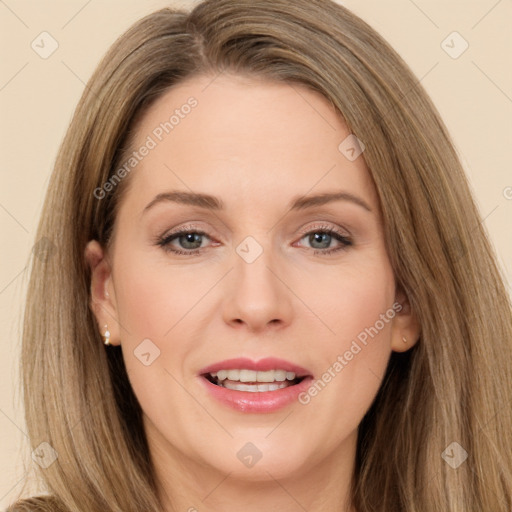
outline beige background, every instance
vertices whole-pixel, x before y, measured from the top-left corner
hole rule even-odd
[[[45,1],[0,0],[0,24],[2,65],[0,69],[0,167],[1,171],[0,202],[1,255],[0,276],[0,376],[0,508],[4,508],[14,499],[22,484],[33,473],[24,471],[22,461],[30,468],[31,460],[25,433],[20,396],[17,390],[21,316],[27,275],[24,271],[33,243],[40,210],[57,149],[85,84],[99,60],[113,40],[139,18],[155,9],[169,5],[191,5],[190,1],[173,2],[161,0],[60,0]],[[494,244],[508,284],[512,283],[512,178],[510,148],[512,140],[512,69],[510,65],[512,8],[511,0],[345,0],[344,4],[372,25],[393,45],[411,67],[433,99],[451,132],[471,182],[486,227]],[[46,30],[58,43],[58,50],[44,60],[31,47],[31,42]],[[453,58],[442,48],[442,42],[456,30],[470,46],[457,58]],[[460,51],[463,41],[452,36],[446,41],[452,52]]]

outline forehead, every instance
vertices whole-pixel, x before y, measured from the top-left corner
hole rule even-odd
[[[353,160],[347,158],[344,141],[351,135],[339,114],[327,99],[301,85],[229,75],[194,77],[171,88],[150,107],[136,127],[131,149],[137,151],[145,146],[149,148],[138,162],[130,177],[137,186],[130,189],[146,200],[168,188],[208,193],[227,197],[226,202],[235,197],[244,198],[246,206],[252,200],[285,202],[287,197],[340,188],[364,194],[369,202],[375,202],[376,198],[367,167],[362,156]]]

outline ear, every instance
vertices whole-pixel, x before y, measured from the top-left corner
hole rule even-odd
[[[99,332],[103,335],[107,328],[110,333],[110,344],[115,345],[120,345],[120,335],[114,286],[111,277],[112,269],[107,254],[99,243],[95,239],[88,242],[85,251],[85,259],[91,270],[91,300],[89,305],[96,318],[98,326]]]
[[[415,313],[412,309],[406,294],[398,287],[395,298],[395,304],[400,305],[395,308],[396,314],[392,321],[391,347],[394,352],[404,352],[410,349],[417,343],[421,331],[421,327]]]

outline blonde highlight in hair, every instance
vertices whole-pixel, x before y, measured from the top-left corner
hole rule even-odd
[[[140,20],[114,43],[88,82],[56,160],[36,239],[47,238],[57,247],[52,256],[33,258],[23,327],[22,366],[25,413],[32,448],[46,441],[58,452],[58,459],[41,473],[50,496],[20,501],[10,511],[39,510],[90,512],[156,512],[162,509],[157,497],[156,482],[141,419],[141,409],[130,385],[119,347],[104,348],[90,308],[90,274],[84,258],[84,246],[93,238],[108,246],[121,199],[130,182],[129,176],[101,201],[93,193],[113,175],[129,148],[137,123],[149,106],[171,87],[194,76],[227,73],[303,85],[327,97],[349,128],[365,145],[364,156],[379,197],[387,248],[398,286],[405,292],[421,324],[421,339],[410,351],[392,354],[382,385],[373,403],[360,424],[352,496],[357,512],[509,512],[512,508],[512,305],[453,144],[435,107],[406,64],[379,34],[347,9],[329,0],[206,0],[187,13],[165,8]],[[468,452],[468,460],[455,470],[440,455],[454,441]]]

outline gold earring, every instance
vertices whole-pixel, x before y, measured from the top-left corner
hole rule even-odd
[[[407,340],[404,336],[402,339],[404,343],[407,343]]]
[[[105,325],[105,330],[103,336],[102,334],[103,341],[106,346],[110,346],[111,345],[110,341],[110,337],[111,335],[107,325]]]

